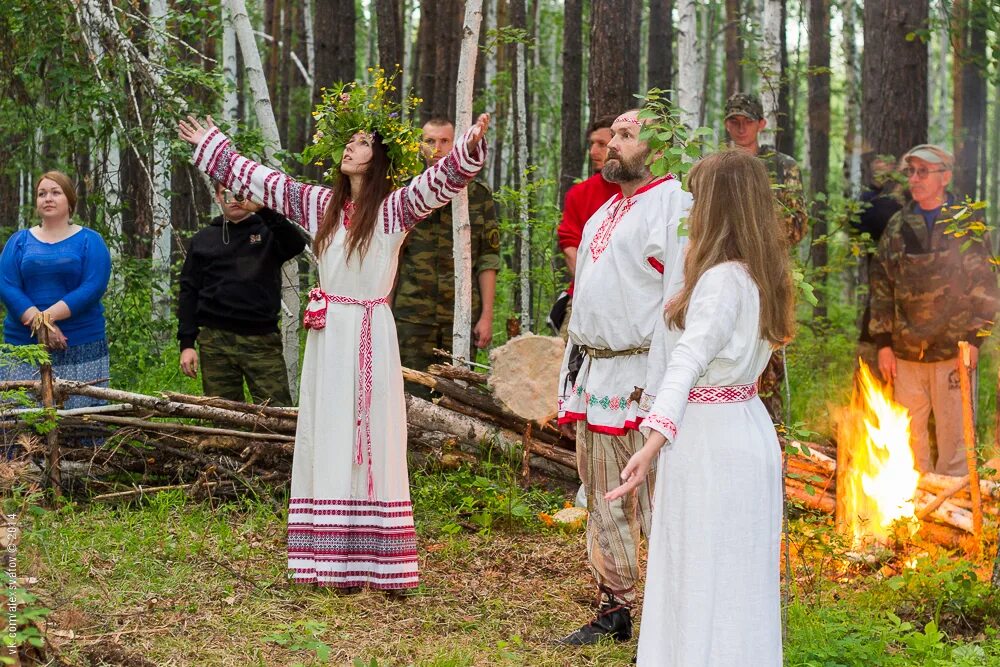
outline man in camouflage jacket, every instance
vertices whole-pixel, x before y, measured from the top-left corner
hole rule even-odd
[[[789,248],[796,246],[804,237],[808,222],[799,167],[793,158],[777,151],[774,147],[758,144],[758,134],[766,125],[762,104],[756,96],[745,93],[736,93],[727,100],[725,111],[725,126],[734,147],[751,153],[759,158],[768,169],[775,198],[775,204],[779,219],[785,224]],[[784,422],[781,387],[784,377],[783,353],[779,351],[773,354],[758,383],[759,394],[774,422]]]
[[[924,144],[913,148],[903,157],[911,198],[888,222],[871,269],[871,319],[868,328],[878,347],[879,370],[886,381],[893,383],[895,400],[909,410],[911,419],[911,442],[918,471],[962,476],[967,470],[964,450],[962,408],[959,379],[958,341],[967,341],[971,345],[973,369],[977,363],[979,346],[989,332],[1000,303],[996,277],[991,266],[991,245],[982,223],[981,211],[967,209],[946,189],[952,177],[953,156],[938,146]],[[933,461],[927,418],[934,412],[938,460]]]
[[[411,230],[400,252],[398,274],[393,305],[402,365],[406,367],[423,370],[429,365],[441,361],[433,353],[434,348],[450,349],[454,317],[454,274],[452,208],[451,204],[439,209]],[[475,180],[468,184],[468,192],[472,245],[472,263],[478,289],[473,289],[473,343],[479,348],[486,348],[492,340],[493,310],[497,272],[502,264],[499,254],[500,237],[492,194],[488,187]],[[428,163],[433,164],[450,151],[454,140],[454,126],[449,120],[433,119],[423,126],[424,141],[428,149]]]

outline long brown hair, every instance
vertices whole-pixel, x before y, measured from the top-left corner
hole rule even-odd
[[[682,328],[693,291],[699,279],[708,269],[727,261],[742,261],[760,291],[760,337],[777,346],[786,343],[794,334],[794,299],[786,239],[779,222],[766,168],[759,159],[741,150],[727,150],[708,156],[693,166],[689,176],[689,188],[695,200],[686,220],[690,242],[684,265],[684,288],[666,307],[666,319],[673,327]]]
[[[348,201],[353,199],[355,207],[350,217],[350,223],[345,241],[348,261],[356,250],[362,259],[368,250],[374,232],[379,210],[384,200],[393,189],[392,182],[388,177],[390,164],[388,153],[381,137],[377,132],[372,132],[372,156],[363,175],[360,193],[351,193],[350,178],[338,171],[333,188],[333,193],[324,213],[314,241],[314,252],[318,257],[326,249],[340,225],[340,215]]]

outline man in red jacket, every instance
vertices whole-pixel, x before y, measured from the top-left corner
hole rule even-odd
[[[589,155],[595,173],[591,177],[576,184],[568,190],[565,198],[562,221],[558,228],[558,241],[571,275],[571,283],[567,290],[570,300],[573,292],[572,276],[575,275],[577,251],[582,236],[584,225],[597,210],[612,197],[621,192],[619,184],[606,181],[601,175],[601,171],[607,158],[608,152],[607,144],[612,138],[611,126],[615,119],[616,115],[606,115],[592,122],[588,129]],[[565,312],[565,316],[558,322],[553,322],[558,328],[561,335],[565,338],[572,305],[568,303]]]

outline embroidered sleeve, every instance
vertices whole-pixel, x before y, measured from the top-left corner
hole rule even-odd
[[[672,442],[682,424],[691,390],[706,370],[709,364],[723,349],[732,337],[735,329],[743,288],[734,289],[733,283],[750,280],[741,267],[733,262],[708,269],[700,278],[692,294],[685,320],[685,328],[672,352],[649,416],[642,422],[642,428],[656,429]]]
[[[233,148],[230,140],[217,128],[212,128],[195,149],[193,161],[198,168],[237,194],[252,196],[254,200],[281,213],[315,235],[332,193],[328,188],[302,183],[281,172],[258,163],[237,153]]]
[[[661,433],[666,438],[668,442],[673,442],[677,433],[677,427],[671,419],[657,413],[653,413],[644,419],[642,426],[651,430],[655,430]]]
[[[473,130],[473,125],[455,144],[454,148],[435,165],[425,170],[408,185],[393,192],[384,200],[382,212],[383,231],[388,234],[408,231],[418,222],[430,215],[432,211],[445,205],[475,177],[485,163],[488,153],[485,140],[480,142],[473,153],[468,152],[467,144]]]

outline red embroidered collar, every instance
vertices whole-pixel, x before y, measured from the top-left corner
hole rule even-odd
[[[608,246],[610,242],[612,233],[634,204],[637,196],[665,182],[675,179],[674,174],[667,174],[637,189],[633,195],[626,197],[621,193],[616,194],[611,202],[606,215],[590,244],[591,260],[596,261]]]

